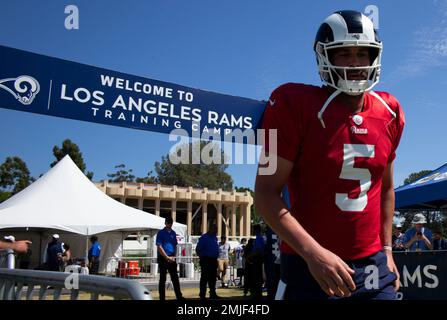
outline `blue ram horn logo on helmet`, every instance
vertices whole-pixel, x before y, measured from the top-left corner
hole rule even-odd
[[[0,80],[0,88],[5,90],[14,96],[18,101],[24,105],[30,105],[40,90],[40,86],[38,81],[32,77],[27,75],[23,75],[16,78],[9,78]],[[10,82],[13,82],[11,88],[5,84]]]

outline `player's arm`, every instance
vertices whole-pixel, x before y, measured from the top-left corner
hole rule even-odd
[[[291,214],[281,196],[281,192],[283,187],[287,182],[293,167],[293,162],[277,156],[277,171],[271,175],[261,175],[259,170],[256,178],[255,191],[255,203],[257,211],[280,238],[288,243],[307,263],[312,274],[321,287],[328,295],[349,296],[350,290],[355,290],[355,285],[351,275],[355,272],[340,258],[331,252],[320,246],[317,242],[300,224]],[[260,161],[260,168],[262,163],[265,163],[265,161]]]
[[[395,203],[395,197],[393,181],[393,163],[391,161],[385,169],[384,175],[382,180],[381,199],[381,233],[380,233],[382,245],[386,247],[385,252],[387,256],[387,262],[389,269],[397,275],[397,280],[393,283],[396,291],[399,289],[400,285],[399,279],[400,277],[399,273],[393,258],[392,251],[387,248],[392,246],[392,229],[394,213]]]
[[[0,249],[11,249],[17,252],[25,252],[28,250],[29,246],[32,242],[27,240],[19,240],[21,241],[9,242],[0,241]]]

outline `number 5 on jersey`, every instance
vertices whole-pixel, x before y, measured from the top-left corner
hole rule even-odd
[[[363,157],[372,158],[375,156],[374,151],[375,147],[374,145],[358,144],[344,144],[343,163],[342,169],[339,177],[342,179],[355,180],[360,182],[360,192],[358,198],[350,199],[347,193],[336,193],[335,201],[337,206],[343,211],[359,212],[364,210],[367,205],[368,201],[367,193],[371,186],[371,174],[369,170],[365,168],[355,168],[354,165],[356,157]]]

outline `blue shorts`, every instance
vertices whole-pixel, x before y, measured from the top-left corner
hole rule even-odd
[[[393,283],[397,278],[396,274],[390,271],[387,265],[387,259],[386,255],[382,250],[375,254],[365,258],[345,262],[355,271],[354,280],[356,285],[356,289],[349,298],[329,297],[321,288],[310,272],[306,263],[300,256],[296,255],[281,254],[281,280],[285,285],[285,289],[284,294],[277,293],[285,300],[324,300],[333,299],[354,300],[358,299],[365,300],[396,300],[396,294]],[[365,269],[372,265],[377,267],[378,281],[372,281],[372,273],[371,268]]]

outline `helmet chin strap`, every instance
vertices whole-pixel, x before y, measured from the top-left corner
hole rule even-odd
[[[321,109],[318,113],[317,116],[322,125],[323,128],[326,128],[322,117],[324,112],[332,100],[342,92],[342,90],[338,89],[332,93],[326,101]]]

